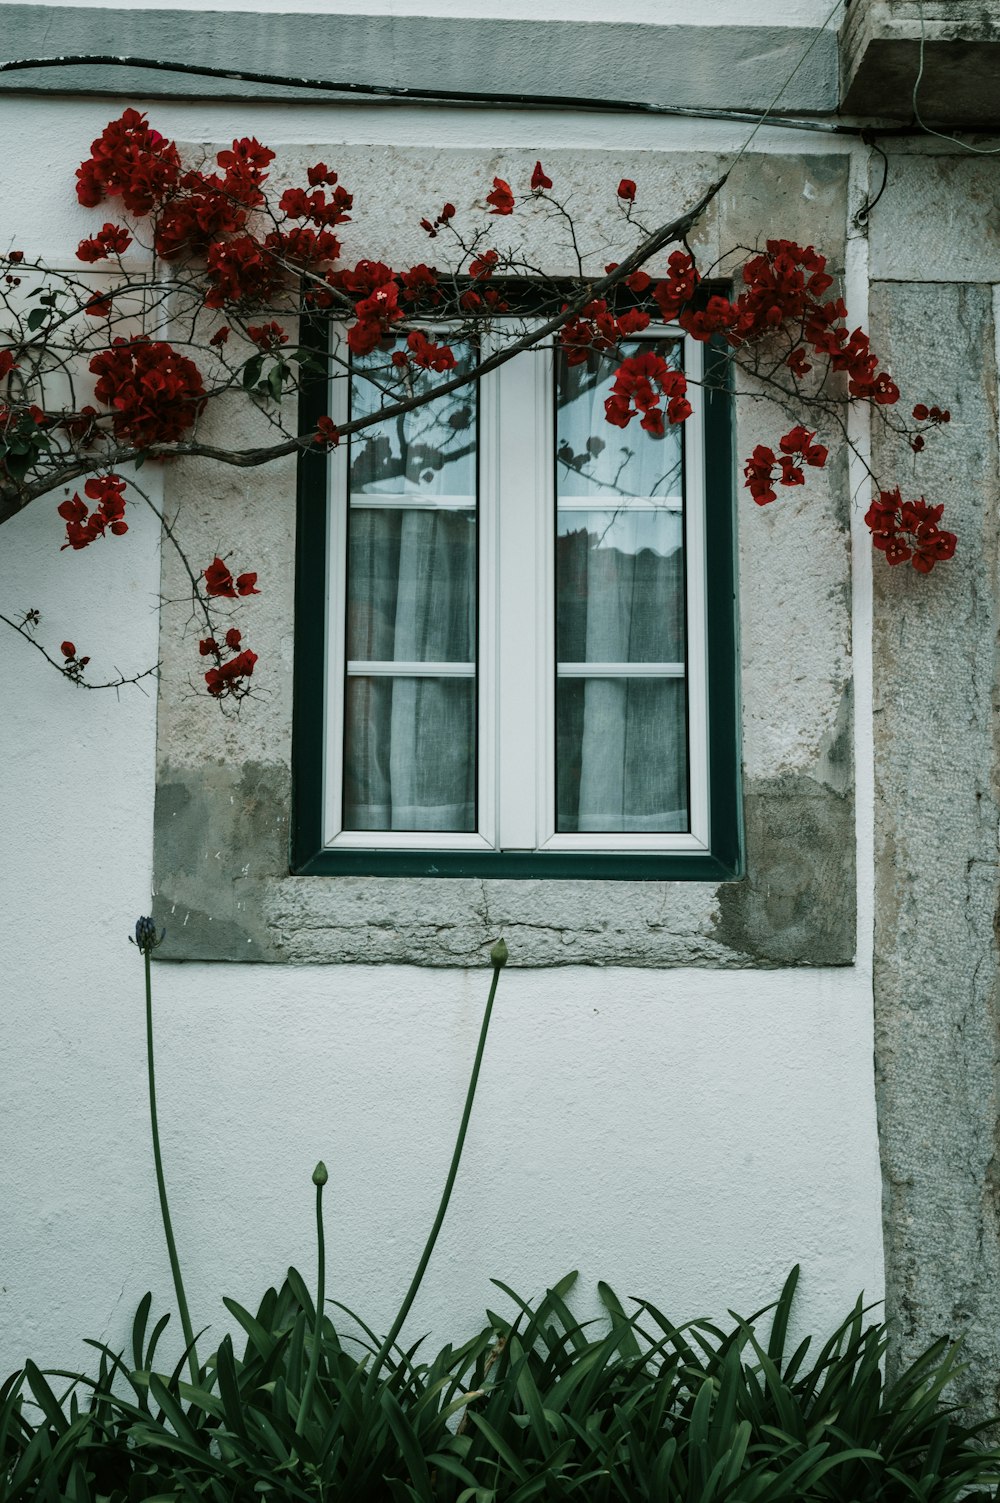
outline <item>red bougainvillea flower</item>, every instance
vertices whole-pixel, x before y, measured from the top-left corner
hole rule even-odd
[[[265,352],[272,352],[279,349],[288,342],[289,336],[285,329],[276,322],[272,321],[264,325],[258,326],[249,325],[246,330],[248,338],[260,349]]]
[[[624,177],[620,182],[616,191],[619,199],[629,203],[633,202],[636,196],[637,188],[635,181]]]
[[[124,520],[125,504],[124,492],[126,482],[121,476],[110,474],[88,479],[84,487],[85,497],[97,504],[93,512],[77,492],[71,499],[60,504],[57,509],[59,516],[65,521],[67,541],[61,547],[81,550],[108,530],[115,535],[122,535],[128,531],[128,525]]]
[[[515,206],[515,198],[509,184],[502,179],[494,177],[492,191],[486,195],[486,202],[492,206],[489,212],[493,215],[506,216],[511,214]]]
[[[320,227],[332,227],[350,221],[350,215],[347,211],[353,207],[353,196],[339,185],[330,196],[320,189],[315,189],[311,194],[300,188],[291,188],[286,190],[279,201],[279,210],[290,218],[305,219]]]
[[[82,205],[94,207],[107,197],[120,196],[126,209],[138,216],[145,216],[175,188],[180,174],[180,163],[175,145],[148,125],[144,115],[129,107],[118,120],[110,121],[102,133],[92,144],[90,158],[83,162],[77,172],[77,198]]]
[[[73,659],[76,655],[76,648],[72,641],[66,640],[61,645],[60,650],[66,659]]]
[[[67,415],[62,421],[61,425],[74,444],[80,447],[87,447],[100,435],[97,420],[99,415],[93,405],[87,404],[82,407],[79,412]]]
[[[692,256],[680,251],[673,251],[668,258],[666,277],[653,287],[653,296],[664,322],[671,322],[676,319],[680,310],[692,297],[700,279]]]
[[[240,646],[242,635],[239,629],[232,627],[227,630],[225,638],[226,645],[232,650],[236,650]]]
[[[440,372],[456,368],[456,359],[450,347],[446,345],[434,345],[420,330],[414,330],[408,335],[407,346],[410,352],[410,357],[415,365]]]
[[[90,317],[101,318],[111,317],[113,305],[112,301],[113,293],[95,294],[83,305],[83,312]]]
[[[256,572],[241,574],[234,580],[231,572],[223,560],[217,556],[203,573],[207,595],[228,598],[261,593],[255,587],[258,576]]]
[[[646,350],[638,355],[626,358],[616,372],[611,395],[604,401],[607,421],[619,427],[626,427],[633,417],[641,413],[641,427],[655,436],[662,435],[664,414],[660,406],[661,394],[667,398],[666,418],[672,424],[679,424],[690,416],[692,409],[686,397],[687,384],[684,373],[668,365],[665,359],[652,350]]]
[[[375,349],[388,332],[391,324],[404,317],[404,310],[398,306],[399,288],[394,279],[375,287],[369,296],[358,301],[355,306],[358,322],[347,329],[347,343],[352,352],[357,355],[367,354]]]
[[[437,271],[424,263],[419,263],[398,275],[404,301],[411,304],[423,303],[434,306],[440,303],[442,299]]]
[[[873,500],[864,520],[871,530],[873,546],[884,554],[887,562],[893,566],[910,561],[920,574],[929,574],[938,562],[950,560],[954,555],[957,545],[957,535],[937,527],[943,513],[943,505],[931,506],[923,499],[903,502],[899,487],[891,491],[883,491]]]
[[[208,693],[217,698],[246,691],[244,680],[252,675],[258,656],[250,650],[244,650],[236,656],[216,667],[209,669],[205,676]]]
[[[470,263],[468,269],[469,275],[477,280],[486,280],[492,276],[499,262],[500,258],[497,251],[491,249],[484,252],[482,256],[474,258]]]
[[[206,394],[200,373],[194,363],[164,342],[151,342],[143,335],[130,339],[116,338],[111,348],[94,356],[88,367],[98,379],[94,390],[97,399],[112,410],[112,426],[115,436],[140,446],[175,442],[193,425],[204,404]]]
[[[102,229],[93,238],[81,240],[76,253],[77,259],[86,263],[93,263],[107,258],[113,255],[122,255],[132,243],[132,236],[126,228],[109,223],[105,223]]]
[[[265,250],[264,246],[252,235],[241,235],[234,239],[212,245],[206,253],[206,273],[210,284],[204,300],[207,307],[220,308],[229,305],[234,306],[255,307],[269,302],[285,278],[283,270]]]
[[[758,505],[764,505],[776,500],[775,483],[787,486],[796,486],[804,484],[803,464],[820,468],[825,465],[828,455],[827,447],[813,442],[816,434],[797,424],[779,440],[780,454],[777,458],[773,450],[763,445],[758,445],[744,465],[745,485]],[[773,473],[777,463],[778,474]]]
[[[532,173],[530,186],[533,192],[550,189],[553,187],[553,182],[544,171],[540,161],[536,161],[534,169]]]
[[[329,416],[322,416],[318,421],[316,431],[313,438],[313,443],[325,445],[329,448],[335,448],[340,442],[339,431]]]
[[[642,309],[630,309],[617,316],[612,313],[604,299],[595,299],[585,305],[579,314],[567,320],[560,333],[560,344],[570,366],[582,363],[592,351],[600,351],[614,347],[621,338],[636,334],[647,328],[650,322],[650,315]]]
[[[12,350],[6,349],[0,349],[0,379],[5,378],[9,374],[11,370],[18,368],[17,363],[14,359]]]
[[[199,652],[201,656],[219,655],[219,648],[215,638],[210,638],[199,640]]]
[[[759,505],[764,505],[776,500],[776,492],[773,488],[773,470],[775,463],[775,455],[773,450],[763,445],[757,445],[749,459],[745,463],[744,471],[746,487],[750,490],[754,500]]]
[[[216,347],[220,347],[227,342],[231,331],[228,325],[223,325],[209,338],[209,345]]]
[[[443,205],[442,209],[432,222],[427,218],[421,218],[420,223],[421,227],[426,231],[431,238],[436,238],[439,228],[446,226],[456,213],[455,205],[449,202]]]

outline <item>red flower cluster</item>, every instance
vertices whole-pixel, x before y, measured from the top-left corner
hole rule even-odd
[[[279,208],[288,217],[308,220],[320,228],[334,226],[350,221],[350,215],[347,211],[353,206],[353,195],[338,185],[329,199],[323,190],[316,189],[311,194],[302,189],[292,188],[285,191],[279,201]],[[332,181],[336,183],[336,174],[332,174]],[[331,182],[330,175],[325,180]]]
[[[420,219],[420,225],[428,234],[432,238],[436,238],[439,229],[445,226],[455,216],[456,210],[454,205],[449,202],[444,204],[443,208],[433,222],[426,218]]]
[[[248,325],[246,331],[248,338],[261,350],[266,353],[278,350],[288,342],[289,335],[284,328],[274,320],[264,325],[258,326]]]
[[[826,259],[811,246],[803,248],[788,240],[769,240],[766,252],[751,258],[742,269],[745,289],[734,302],[722,296],[712,296],[703,310],[684,309],[678,316],[683,329],[701,342],[721,333],[734,348],[785,328],[794,331],[794,345],[785,362],[794,375],[802,378],[810,369],[805,346],[815,355],[826,356],[833,370],[847,373],[849,394],[887,406],[898,401],[899,391],[889,375],[878,369],[878,358],[871,352],[869,337],[859,328],[849,333],[846,324],[847,310],[842,298],[820,301],[834,281],[826,269]]]
[[[244,680],[252,675],[258,656],[248,649],[241,649],[242,635],[234,626],[225,633],[225,647],[236,655],[224,662],[222,658],[222,648],[212,637],[199,641],[199,652],[201,656],[214,656],[217,664],[204,675],[209,694],[218,698],[234,694],[241,695],[246,692]]]
[[[864,519],[872,533],[873,546],[884,554],[889,565],[896,565],[910,561],[919,573],[928,575],[937,563],[953,558],[957,544],[957,534],[937,528],[943,512],[943,505],[929,506],[923,498],[903,502],[899,487],[892,491],[882,491],[872,503]]]
[[[86,480],[83,493],[91,500],[99,503],[93,512],[78,494],[58,506],[58,514],[66,523],[67,541],[61,547],[81,550],[108,530],[115,535],[121,535],[128,531],[128,524],[123,520],[126,502],[123,494],[126,482],[118,475],[110,474]]]
[[[916,421],[925,423],[930,427],[936,427],[950,422],[951,416],[949,409],[942,409],[936,406],[929,407],[923,403],[919,403],[914,406],[912,414]],[[917,433],[909,441],[911,449],[918,453],[925,447],[925,440],[921,433]]]
[[[91,147],[92,155],[77,170],[77,196],[80,203],[88,207],[95,207],[107,197],[120,196],[126,209],[137,215],[146,215],[176,187],[180,174],[180,161],[174,144],[148,125],[144,115],[129,107],[118,120],[110,122]]]
[[[206,307],[221,308],[227,305],[254,307],[270,302],[283,279],[282,270],[255,237],[248,234],[226,241],[219,241],[209,247],[206,257],[206,269],[210,285],[204,299]]]
[[[436,270],[423,263],[418,263],[408,270],[400,273],[399,277],[404,301],[412,305],[425,301],[430,307],[440,303],[442,299]]]
[[[313,437],[313,443],[325,446],[329,449],[338,446],[340,441],[339,431],[330,416],[321,416],[318,421],[316,431]]]
[[[234,598],[261,593],[255,588],[258,576],[256,572],[243,573],[234,579],[231,572],[223,560],[217,556],[203,573],[207,595],[215,597]]]
[[[657,437],[664,432],[664,413],[660,406],[661,393],[667,400],[666,417],[671,424],[680,424],[691,414],[692,408],[686,397],[687,383],[683,373],[669,366],[663,358],[650,349],[636,356],[626,358],[617,370],[611,396],[605,400],[606,421],[623,428],[641,411],[641,427]]]
[[[681,308],[691,299],[700,279],[692,256],[680,251],[674,251],[668,258],[666,278],[655,285],[652,295],[657,304],[663,321],[669,323],[677,318]]]
[[[425,334],[418,330],[414,330],[407,336],[407,344],[412,362],[419,367],[433,370],[440,373],[455,368],[457,363],[451,347],[444,345],[437,345],[428,340]]]
[[[97,399],[113,410],[112,425],[115,436],[143,447],[154,444],[175,442],[192,426],[205,401],[206,395],[201,376],[194,363],[164,342],[151,342],[143,335],[130,339],[116,338],[111,348],[94,356],[89,365],[90,371],[99,378],[94,389]]]
[[[777,459],[779,474],[774,476],[775,452],[765,445],[758,445],[744,467],[745,483],[758,505],[764,505],[776,499],[776,493],[773,487],[776,482],[787,487],[804,484],[803,463],[815,467],[824,467],[829,451],[824,445],[814,443],[815,433],[809,431],[802,425],[797,425],[779,440],[780,455]]]
[[[113,255],[122,255],[132,243],[132,236],[125,227],[106,222],[95,237],[81,240],[76,253],[77,259],[86,263],[93,263],[107,258]]]
[[[475,258],[469,263],[468,274],[475,280],[487,280],[491,278],[500,260],[499,254],[496,250],[490,249],[485,251],[483,255]]]
[[[404,317],[404,311],[399,305],[400,288],[391,269],[382,263],[363,260],[353,270],[340,273],[339,282],[341,289],[353,295],[364,293],[354,304],[358,322],[347,329],[347,340],[350,350],[357,355],[364,355],[374,350],[389,333],[391,325]]]
[[[486,195],[486,202],[492,206],[489,212],[493,215],[504,216],[510,215],[513,211],[516,201],[509,184],[502,179],[494,177],[492,191]]]
[[[614,347],[621,338],[636,334],[647,328],[650,322],[650,315],[641,309],[630,309],[619,315],[612,314],[605,299],[596,299],[586,304],[578,315],[568,320],[560,332],[560,346],[566,354],[567,363],[572,366],[584,362],[591,351],[599,351]]]

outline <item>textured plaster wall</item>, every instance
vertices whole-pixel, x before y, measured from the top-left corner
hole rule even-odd
[[[881,1232],[871,1064],[871,981],[862,964],[805,970],[568,968],[507,973],[454,1206],[410,1329],[457,1337],[472,1330],[498,1275],[530,1294],[572,1265],[582,1269],[581,1313],[592,1313],[598,1276],[682,1315],[753,1308],[774,1294],[793,1260],[805,1266],[799,1328],[828,1329],[863,1287],[871,1300],[881,1295]],[[141,968],[125,937],[151,891],[155,700],[80,693],[50,674],[27,644],[9,638],[0,661],[0,753],[6,781],[0,808],[0,971],[5,1023],[0,1051],[0,1371],[29,1355],[46,1364],[86,1363],[85,1335],[122,1345],[135,1303],[148,1285],[167,1302],[170,1280],[157,1223],[144,1102]],[[164,964],[155,969],[164,1147],[174,1218],[196,1321],[221,1332],[221,1292],[251,1303],[291,1260],[310,1273],[311,1166],[321,1154],[331,1167],[331,1290],[383,1328],[409,1277],[447,1163],[485,990],[478,968]],[[156,659],[160,562],[156,532],[139,512],[128,535],[77,555],[62,553],[53,497],[6,526],[0,560],[3,609],[39,606],[50,642],[68,634],[99,663],[140,666]],[[22,248],[64,257],[91,222],[66,196],[80,151],[109,117],[108,102],[4,101],[4,135],[32,145],[0,160],[0,205]],[[543,121],[493,116],[470,122],[384,111],[364,114],[369,140],[410,129],[412,142],[509,142],[533,153]],[[838,699],[828,695],[828,714],[776,729],[756,696],[758,765],[823,768],[823,739],[836,734]],[[343,141],[355,126],[349,111],[245,109],[238,125],[267,139]],[[801,601],[787,641],[747,662],[758,694],[813,670],[800,657],[810,615]],[[233,123],[229,109],[156,105],[160,128],[189,139],[223,139]],[[692,151],[692,136],[644,131],[623,120],[615,144],[628,160],[660,143]],[[788,570],[808,564],[814,536],[807,512],[787,509]],[[594,144],[594,120],[570,121],[553,145]],[[843,628],[831,626],[825,674],[842,673]],[[754,558],[764,560],[782,528],[764,515]],[[871,887],[863,867],[858,891],[864,913]],[[739,142],[708,130],[718,151]]]
[[[952,410],[951,426],[921,459],[918,485],[907,485],[908,458],[888,442],[876,444],[877,466],[903,480],[903,488],[943,502],[961,541],[954,563],[924,582],[907,570],[875,572],[876,900],[875,961],[878,1105],[884,1174],[888,1309],[898,1336],[897,1362],[940,1334],[964,1335],[971,1370],[960,1383],[978,1412],[995,1415],[1000,1398],[1000,1165],[998,1157],[998,1016],[996,931],[1000,805],[997,782],[998,474],[995,282],[1000,281],[1000,179],[996,165],[946,155],[927,161],[893,156],[888,189],[872,223],[872,319],[877,341],[901,384]],[[934,194],[933,219],[920,212]]]

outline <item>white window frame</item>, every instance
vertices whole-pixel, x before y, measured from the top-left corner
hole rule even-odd
[[[468,664],[346,663],[345,658],[349,441],[342,442],[327,459],[326,681],[324,698],[323,847],[332,850],[606,853],[710,852],[706,530],[703,378],[704,348],[673,325],[653,324],[641,338],[671,337],[680,339],[692,413],[683,426],[684,528],[687,665],[637,664],[611,667],[611,675],[634,677],[663,673],[664,667],[686,669],[689,811],[688,832],[558,833],[555,828],[555,535],[556,531],[554,347],[550,345],[515,357],[480,380],[478,398],[478,663]],[[473,833],[342,829],[345,673],[401,672],[478,677],[478,830]],[[331,376],[328,411],[336,424],[347,420],[347,381]],[[419,498],[364,495],[364,507],[419,506]],[[605,498],[573,497],[572,510],[608,509]],[[580,675],[608,674],[609,664],[562,665]],[[468,507],[476,498],[436,498],[437,507]],[[341,331],[331,328],[331,340],[342,339]]]

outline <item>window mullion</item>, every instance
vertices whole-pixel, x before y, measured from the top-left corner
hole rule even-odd
[[[541,765],[548,761],[540,744],[543,636],[552,593],[539,556],[540,520],[548,512],[551,490],[548,472],[552,441],[544,395],[549,358],[546,353],[527,353],[504,364],[497,374],[499,417],[497,462],[499,547],[497,552],[496,597],[498,686],[498,844],[503,849],[532,850],[539,842],[538,801]]]

